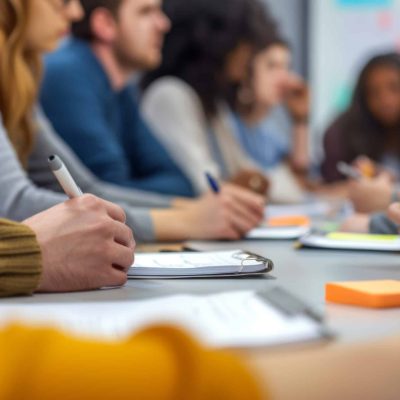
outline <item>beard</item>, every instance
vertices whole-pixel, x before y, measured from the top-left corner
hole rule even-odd
[[[136,54],[134,55],[132,50],[126,45],[125,45],[123,40],[116,43],[113,47],[113,53],[115,58],[120,66],[127,71],[134,71],[141,70],[145,71],[154,69],[158,67],[160,63],[161,59],[161,55],[157,61],[148,55],[145,54],[141,56],[142,55]]]

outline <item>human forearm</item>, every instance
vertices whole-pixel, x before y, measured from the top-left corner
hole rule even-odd
[[[42,265],[41,252],[34,233],[31,229],[24,225],[4,220],[0,220],[0,297],[7,296],[31,294],[38,287],[42,269]]]
[[[184,209],[173,208],[175,209],[154,209],[150,211],[154,227],[154,233],[156,241],[179,241],[192,239],[191,225],[190,227],[188,212]]]
[[[125,206],[122,204],[126,214],[126,224],[131,228],[134,233],[135,238],[137,242],[153,242],[157,240],[155,232],[155,220],[152,215],[152,211],[147,208],[142,208]],[[168,213],[168,209],[160,209],[161,213],[162,212]]]
[[[398,371],[398,367],[400,360],[400,338],[397,338],[369,344],[341,346],[336,346],[302,352],[295,354],[288,353],[284,355],[278,353],[267,356],[257,356],[249,361],[260,378],[260,382],[269,393],[272,400],[284,400],[288,399],[305,400],[312,400],[361,399],[366,400],[378,399],[393,400],[397,399],[400,392],[400,383]]]
[[[293,133],[293,145],[291,154],[290,158],[292,165],[296,170],[303,171],[308,169],[310,161],[309,154],[309,143],[308,124],[301,122],[294,124]]]

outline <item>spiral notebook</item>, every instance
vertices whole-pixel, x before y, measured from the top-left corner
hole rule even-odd
[[[128,278],[201,278],[212,277],[241,276],[263,274],[271,272],[273,268],[273,262],[266,258],[253,253],[247,252],[240,250],[233,250],[229,251],[197,252],[180,252],[140,254],[136,256],[134,265],[130,269],[128,273]]]

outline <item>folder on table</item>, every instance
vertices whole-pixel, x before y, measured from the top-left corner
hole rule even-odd
[[[311,233],[300,238],[298,243],[298,247],[340,250],[359,250],[372,251],[395,252],[400,252],[400,235],[385,235],[363,234],[359,234],[339,232],[334,232],[332,233]]]

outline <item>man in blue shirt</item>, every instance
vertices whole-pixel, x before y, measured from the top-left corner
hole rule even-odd
[[[161,52],[164,35],[169,29],[169,21],[161,10],[159,0],[144,3],[141,9],[139,0],[82,0],[86,13],[85,19],[73,26],[72,37],[68,38],[60,49],[47,57],[41,96],[42,106],[57,131],[95,175],[104,180],[118,185],[177,196],[193,196],[194,192],[190,182],[170,157],[142,119],[138,105],[134,81],[135,75],[140,71],[157,67],[161,60]]]

